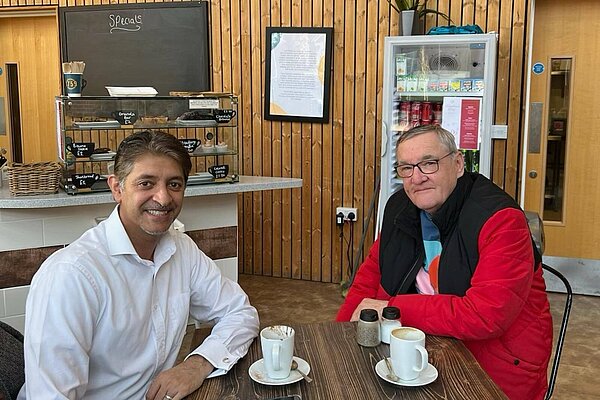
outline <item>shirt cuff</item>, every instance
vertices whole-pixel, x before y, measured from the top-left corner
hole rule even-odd
[[[202,343],[185,358],[186,359],[193,355],[199,355],[205,358],[208,362],[212,364],[215,369],[212,373],[209,374],[207,378],[210,378],[226,374],[236,363],[240,358],[232,355],[222,343],[215,339],[207,337]]]

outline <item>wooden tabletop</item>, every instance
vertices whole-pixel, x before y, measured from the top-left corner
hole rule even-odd
[[[221,399],[262,400],[290,394],[300,394],[303,400],[324,399],[343,400],[350,399],[450,399],[454,400],[467,399],[506,399],[506,397],[480,366],[472,355],[459,340],[444,337],[426,336],[426,347],[429,353],[429,362],[437,368],[439,376],[433,383],[419,387],[404,387],[391,384],[378,377],[374,370],[376,364],[385,356],[389,356],[389,346],[384,344],[374,348],[363,348],[356,343],[356,323],[326,322],[292,326],[296,329],[295,344],[295,355],[307,361],[310,365],[310,376],[314,379],[311,384],[304,381],[282,386],[268,386],[254,382],[247,372],[253,362],[262,358],[259,339],[254,340],[247,355],[226,375],[206,380],[199,390],[187,397],[188,400]],[[199,344],[204,335],[198,330],[194,336],[194,345]]]

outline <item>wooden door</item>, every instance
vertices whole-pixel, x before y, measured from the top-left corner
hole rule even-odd
[[[600,2],[596,0],[584,0],[569,2],[562,0],[535,0],[532,66],[529,108],[528,141],[525,149],[526,161],[524,172],[524,208],[543,215],[546,238],[546,255],[571,258],[600,259],[600,230],[597,225],[600,221],[600,167],[598,155],[600,151],[600,103],[595,98],[600,89],[599,69],[600,61],[600,41],[596,40],[600,27]]]
[[[23,162],[49,161],[57,159],[56,142],[56,128],[54,106],[54,97],[60,94],[60,59],[58,27],[55,9],[41,11],[32,9],[17,12],[3,11],[3,15],[0,19],[0,67],[4,71],[0,77],[0,97],[4,97],[5,111],[7,118],[7,134],[0,136],[0,147],[10,147],[10,111],[8,101],[6,64],[12,64],[18,75],[18,101],[20,113],[21,138],[23,153]]]

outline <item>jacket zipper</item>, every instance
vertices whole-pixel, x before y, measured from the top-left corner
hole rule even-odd
[[[420,252],[417,256],[416,260],[415,261],[411,267],[408,272],[404,277],[395,295],[399,295],[401,291],[409,276],[411,276],[414,269],[419,267],[418,266],[420,259],[422,264],[422,253]]]

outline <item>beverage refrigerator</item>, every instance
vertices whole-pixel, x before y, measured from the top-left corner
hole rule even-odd
[[[491,168],[492,132],[495,92],[497,36],[494,32],[489,34],[427,35],[386,37],[384,45],[383,103],[382,108],[381,181],[376,231],[380,229],[385,205],[389,197],[403,185],[394,168],[396,161],[395,146],[401,132],[418,125],[439,124],[453,133],[459,147],[465,155],[465,165],[468,170],[477,171],[489,177]]]

